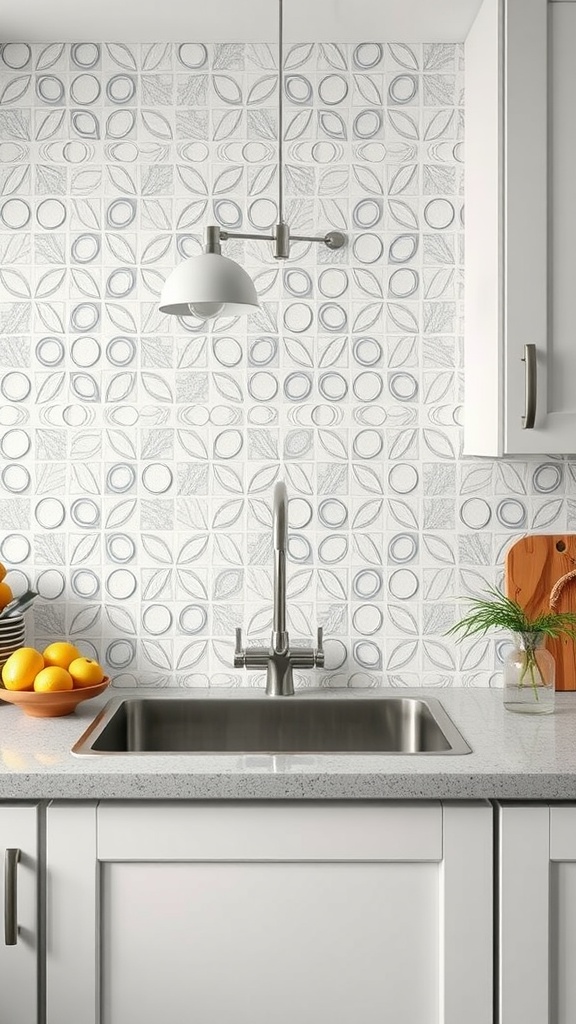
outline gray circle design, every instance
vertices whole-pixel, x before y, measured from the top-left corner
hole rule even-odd
[[[86,498],[79,498],[73,502],[70,511],[71,518],[76,525],[83,528],[94,528],[99,525],[100,519],[100,511],[97,505],[92,499]]]
[[[251,203],[248,209],[248,218],[251,224],[258,230],[267,230],[276,224],[278,216],[278,210],[276,202],[267,198],[258,198]]]
[[[284,382],[284,393],[286,398],[294,402],[301,402],[306,400],[311,394],[313,385],[312,376],[302,371],[295,371],[287,376]]]
[[[419,473],[415,466],[409,463],[398,463],[389,470],[388,477],[388,483],[392,491],[399,494],[406,494],[411,493],[418,487],[419,481]]]
[[[55,230],[60,227],[65,223],[67,214],[65,204],[57,199],[52,198],[44,200],[40,203],[36,211],[36,218],[41,227],[47,230]]]
[[[248,163],[263,163],[273,159],[274,151],[272,147],[268,144],[260,141],[249,141],[242,148],[242,159]],[[208,149],[202,159],[203,160],[208,157]]]
[[[355,595],[363,600],[371,600],[382,590],[382,578],[381,573],[374,569],[363,569],[355,574],[352,584],[352,588]]]
[[[34,511],[35,518],[37,522],[42,528],[50,530],[59,528],[64,521],[66,513],[64,504],[61,500],[53,497],[47,497],[40,500],[36,505]]]
[[[71,254],[74,262],[83,264],[91,262],[96,259],[100,252],[100,239],[96,234],[86,233],[76,237],[73,241],[71,247]]]
[[[119,336],[111,339],[106,348],[106,356],[108,360],[113,366],[120,367],[124,367],[130,364],[134,359],[136,355],[136,346],[133,339],[125,336]]]
[[[109,227],[120,229],[128,227],[134,221],[136,214],[136,201],[126,198],[120,198],[111,202],[106,209],[106,220]]]
[[[25,431],[19,428],[15,428],[8,431],[0,437],[0,449],[5,458],[12,460],[18,460],[25,456],[30,450],[31,446],[31,439]]]
[[[44,337],[37,343],[35,351],[36,357],[41,364],[48,367],[53,367],[58,365],[64,357],[65,353],[64,345],[60,339],[53,337]]]
[[[78,67],[89,70],[95,67],[98,63],[100,59],[100,46],[96,43],[91,42],[89,43],[77,43],[72,46],[71,51],[71,58],[73,63]]]
[[[83,106],[90,105],[95,102],[99,98],[101,90],[100,82],[96,76],[88,74],[82,74],[73,79],[70,88],[70,94],[73,101],[78,104]]]
[[[125,639],[111,641],[113,642],[107,646],[105,660],[112,668],[117,669],[126,668],[134,660],[136,653],[136,646],[133,641]]]
[[[382,669],[382,653],[375,641],[364,640],[353,643],[353,655],[354,659],[359,666],[368,670],[374,671]]]
[[[288,539],[288,554],[291,561],[298,564],[302,564],[310,562],[312,558],[312,550],[311,545],[305,535],[299,533],[290,535]]]
[[[285,290],[291,295],[298,298],[305,298],[312,295],[313,287],[311,277],[307,270],[300,268],[289,269],[284,271],[283,282]]]
[[[404,564],[413,561],[418,552],[418,541],[415,535],[407,533],[401,533],[392,537],[388,545],[388,560],[393,563],[398,564]]]
[[[220,337],[213,339],[212,346],[214,356],[220,365],[231,368],[239,365],[242,360],[243,352],[240,344],[234,337]]]
[[[372,69],[382,62],[383,56],[383,46],[378,43],[370,43],[367,42],[359,44],[354,50],[353,55],[353,62],[356,67],[363,69]]]
[[[399,264],[404,264],[414,258],[417,252],[419,244],[418,236],[406,233],[395,237],[390,244],[388,252],[388,259],[390,263]]]
[[[382,610],[375,605],[371,604],[360,604],[354,611],[352,618],[352,623],[355,631],[363,635],[368,636],[374,635],[381,629],[383,622],[383,615]]]
[[[353,244],[353,254],[358,261],[363,264],[372,264],[378,261],[382,257],[383,249],[383,242],[380,236],[369,232],[365,232],[356,237]]]
[[[113,111],[106,120],[105,131],[106,138],[118,140],[127,138],[134,129],[136,121],[135,112],[131,109],[119,109]]]
[[[388,95],[391,101],[396,104],[403,104],[410,103],[416,96],[418,89],[418,80],[416,76],[409,74],[401,74],[394,77],[389,85],[388,91]]]
[[[539,465],[534,471],[532,481],[535,492],[546,494],[553,492],[559,488],[563,480],[563,468],[555,463],[549,462]]]
[[[418,382],[413,375],[405,372],[399,372],[390,375],[388,383],[388,387],[391,394],[397,401],[413,401],[416,397],[418,393]]]
[[[320,308],[318,312],[318,319],[321,327],[328,332],[340,332],[346,330],[347,324],[347,314],[344,308],[340,305],[331,301],[330,303],[324,303]]]
[[[345,270],[338,268],[331,267],[321,272],[319,277],[318,286],[322,295],[328,298],[339,298],[346,292],[349,286],[348,274]]]
[[[122,564],[130,562],[134,558],[136,551],[134,540],[127,534],[119,533],[115,533],[106,536],[106,549],[109,559],[113,562]]]
[[[291,75],[286,78],[284,88],[286,97],[294,104],[306,104],[310,103],[313,97],[312,85],[308,79],[301,75]]]
[[[343,147],[339,144],[327,140],[323,140],[315,143],[312,147],[310,155],[316,164],[324,164],[331,163],[342,158],[343,154]]]
[[[62,418],[66,424],[77,428],[93,422],[94,414],[91,410],[86,409],[83,405],[70,405],[65,407],[62,413]],[[73,391],[77,392],[79,397],[83,397],[79,392],[79,385],[86,387],[91,380],[91,397],[87,400],[96,401],[98,394],[96,384],[88,375],[72,375],[71,387]]]
[[[398,299],[406,299],[415,295],[419,287],[419,273],[410,268],[404,267],[393,272],[390,277],[388,287],[390,297]]]
[[[349,89],[348,83],[344,76],[336,74],[331,74],[321,80],[318,87],[318,94],[321,101],[328,106],[332,106],[340,104],[346,99]]]
[[[30,474],[25,466],[13,463],[3,467],[0,478],[5,489],[16,494],[24,493],[28,490],[31,481]]]
[[[190,604],[183,608],[180,613],[178,621],[180,630],[187,635],[195,635],[201,633],[207,625],[207,614],[206,610],[203,606],[195,604]]]
[[[1,46],[1,50],[2,60],[5,65],[13,70],[20,70],[26,67],[30,61],[32,53],[31,48],[27,43],[8,42]]]
[[[71,589],[76,596],[83,599],[92,599],[99,593],[100,587],[100,583],[98,578],[92,570],[82,568],[73,572],[71,579]]]
[[[216,201],[213,205],[214,215],[218,223],[230,230],[234,230],[241,227],[243,217],[241,208],[236,202],[228,198]]]
[[[0,553],[3,559],[11,565],[15,565],[23,563],[29,558],[31,550],[30,543],[26,537],[20,534],[12,533],[4,537],[0,546]]]
[[[237,458],[242,450],[244,442],[242,432],[235,429],[223,430],[214,440],[213,451],[215,458],[226,460]]]
[[[342,422],[343,418],[343,413],[341,409],[337,409],[331,406],[319,405],[312,408],[310,415],[312,422],[319,427],[329,427]]]
[[[43,571],[37,576],[35,589],[38,591],[39,596],[46,600],[54,600],[61,596],[64,592],[66,584],[65,576],[61,571],[54,569],[48,569]]]
[[[36,93],[40,100],[51,105],[56,105],[63,102],[65,94],[65,90],[63,82],[57,77],[53,75],[44,75],[37,78],[36,83]]]
[[[399,600],[408,600],[414,597],[418,591],[419,587],[418,577],[411,569],[398,569],[393,572],[389,579],[388,586],[391,594]]]
[[[176,242],[176,247],[178,252],[183,259],[198,255],[203,251],[199,240],[190,235],[178,235]]]
[[[498,504],[496,511],[496,515],[499,522],[507,528],[516,529],[523,526],[527,517],[527,511],[523,503],[516,499],[505,499]]]
[[[113,493],[121,494],[129,492],[136,482],[136,474],[133,466],[126,463],[120,463],[112,466],[108,471],[106,478],[106,484],[107,490]]]
[[[309,305],[302,303],[293,303],[284,310],[283,321],[287,330],[296,333],[302,333],[308,330],[312,326],[313,320],[313,312]]]
[[[379,406],[373,405],[366,406],[354,409],[353,414],[354,421],[361,426],[372,427],[382,427],[386,421],[387,417],[386,410]]]
[[[366,371],[357,375],[353,382],[353,391],[356,397],[359,401],[372,403],[376,401],[381,395],[383,388],[383,381],[381,375],[373,371]]]
[[[298,497],[290,499],[288,507],[290,528],[294,530],[298,530],[306,528],[311,522],[313,515],[313,509],[311,503],[305,498]]]
[[[337,402],[344,399],[348,391],[348,383],[343,375],[335,371],[330,371],[321,375],[318,382],[318,389],[323,398],[331,402]]]
[[[325,669],[332,672],[337,670],[343,666],[347,659],[347,646],[341,641],[333,638],[329,638],[324,641],[325,653]]]
[[[330,529],[339,529],[343,527],[348,518],[348,509],[344,502],[336,498],[329,498],[323,500],[320,504],[318,510],[318,516],[321,524]]]
[[[106,85],[106,94],[108,99],[115,104],[123,104],[128,103],[134,98],[136,91],[136,84],[135,80],[132,76],[125,74],[118,74],[109,79]]]
[[[451,226],[455,217],[455,210],[453,205],[448,199],[438,198],[430,201],[426,206],[424,210],[424,218],[428,226],[436,230],[443,230]]]
[[[135,271],[130,268],[124,267],[115,269],[109,274],[106,284],[106,292],[109,297],[117,299],[122,299],[127,297],[134,290],[136,283]]]
[[[459,516],[464,525],[472,529],[482,529],[486,527],[490,521],[492,513],[489,503],[484,499],[476,497],[465,500],[460,507]]]
[[[16,370],[6,374],[1,378],[0,387],[0,391],[4,398],[12,402],[20,402],[26,399],[30,393],[31,389],[31,382],[27,375]]]
[[[278,339],[273,336],[260,336],[249,342],[248,361],[250,366],[263,367],[272,365],[276,361],[278,350]],[[239,357],[237,362],[241,362],[242,352],[239,345]],[[233,363],[228,365],[237,365],[237,363]]]
[[[133,596],[137,588],[137,581],[135,575],[128,569],[123,568],[121,569],[114,569],[108,576],[106,580],[106,589],[109,596],[116,600],[125,600]]]
[[[374,338],[366,336],[355,339],[353,346],[353,354],[355,359],[360,365],[369,367],[377,365],[382,360],[383,352],[381,343]]]
[[[279,387],[277,378],[271,373],[267,371],[257,371],[249,376],[248,383],[248,391],[251,397],[256,401],[267,403],[271,401],[276,397]]]
[[[318,550],[318,558],[324,564],[330,565],[342,562],[347,556],[349,545],[347,535],[334,533],[327,536],[319,543]]]
[[[75,339],[71,347],[71,356],[75,365],[82,368],[90,368],[98,362],[101,356],[101,349],[100,344],[95,338],[88,336],[82,336]],[[57,339],[47,339],[51,341]]]
[[[353,443],[353,451],[357,458],[365,460],[374,459],[378,457],[382,452],[384,443],[380,432],[373,429],[367,429],[359,432],[354,438]]]
[[[183,66],[192,70],[196,70],[205,66],[208,60],[208,52],[205,45],[200,43],[183,43],[178,46],[177,53],[178,59]]]
[[[94,303],[86,302],[88,303],[81,303],[72,309],[71,316],[71,325],[74,331],[83,332],[92,330],[100,323],[100,308]]]
[[[356,115],[353,124],[353,133],[356,138],[365,139],[373,138],[378,135],[382,128],[382,115],[380,111],[375,109],[365,109]]]
[[[92,112],[87,110],[78,110],[72,112],[71,117],[72,126],[78,135],[84,138],[93,139],[100,139],[100,125],[98,120]]]
[[[147,491],[154,494],[164,494],[169,491],[173,483],[173,473],[169,466],[162,463],[151,463],[142,471],[142,482]]]
[[[147,633],[151,635],[163,635],[169,632],[173,621],[172,614],[169,608],[164,605],[158,604],[151,604],[142,612],[142,624]]]
[[[21,230],[29,223],[31,216],[31,211],[28,203],[21,199],[17,198],[13,198],[5,201],[0,208],[0,219],[5,226],[12,230]]]
[[[369,198],[359,201],[354,207],[352,213],[353,222],[358,229],[363,230],[375,227],[380,221],[382,216],[382,209],[380,203],[374,199]]]

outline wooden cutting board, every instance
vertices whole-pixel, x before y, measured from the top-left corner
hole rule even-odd
[[[514,543],[507,553],[505,560],[505,594],[520,604],[531,617],[551,610],[576,613],[576,534],[556,535],[529,535]],[[576,643],[569,638],[548,641],[547,647],[556,659],[556,690],[576,690]],[[574,577],[569,576],[574,571]],[[551,609],[551,594],[553,605]]]

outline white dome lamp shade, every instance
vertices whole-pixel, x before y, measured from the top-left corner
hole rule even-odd
[[[161,312],[178,316],[195,316],[201,319],[209,319],[221,315],[235,316],[252,313],[259,308],[258,296],[251,278],[236,262],[217,253],[209,251],[203,254],[189,258],[175,268],[166,280],[162,290],[160,306]]]

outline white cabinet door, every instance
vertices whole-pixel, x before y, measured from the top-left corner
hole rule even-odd
[[[465,335],[465,452],[472,455],[537,454],[572,454],[576,449],[576,347],[573,338],[574,231],[576,227],[572,169],[576,155],[576,139],[572,112],[576,102],[576,4],[536,0],[484,0],[466,42],[466,282]],[[525,346],[533,346],[534,361],[535,417],[533,427],[526,426],[529,360]]]
[[[504,805],[499,808],[500,825],[499,854],[500,863],[499,932],[500,957],[499,982],[500,1024],[573,1024],[576,1019],[576,976],[573,965],[576,946],[576,805]]]
[[[364,802],[347,804],[328,802],[247,802],[51,805],[47,823],[47,884],[49,899],[47,985],[47,1024],[175,1024],[198,1020],[206,1024],[351,1024],[462,1024],[492,1024],[492,809],[486,804],[441,805]]]
[[[39,1019],[39,958],[38,873],[39,854],[38,847],[37,807],[33,805],[0,804],[0,855],[2,859],[0,878],[0,1020],[9,1024],[35,1024]]]

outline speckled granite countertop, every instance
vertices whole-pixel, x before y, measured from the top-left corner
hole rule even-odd
[[[74,756],[70,749],[111,696],[160,696],[160,691],[108,690],[104,696],[80,705],[74,714],[65,718],[37,719],[27,717],[16,707],[0,704],[0,799],[375,799],[455,799],[478,798],[576,800],[576,694],[559,694],[554,715],[524,717],[504,710],[501,691],[488,689],[339,691],[334,695],[325,690],[299,690],[299,696],[341,700],[362,695],[426,696],[438,698],[473,750],[469,755],[236,755],[118,755]],[[246,696],[246,700],[263,699],[257,690],[226,691],[161,691],[166,700],[187,695],[189,700]]]

